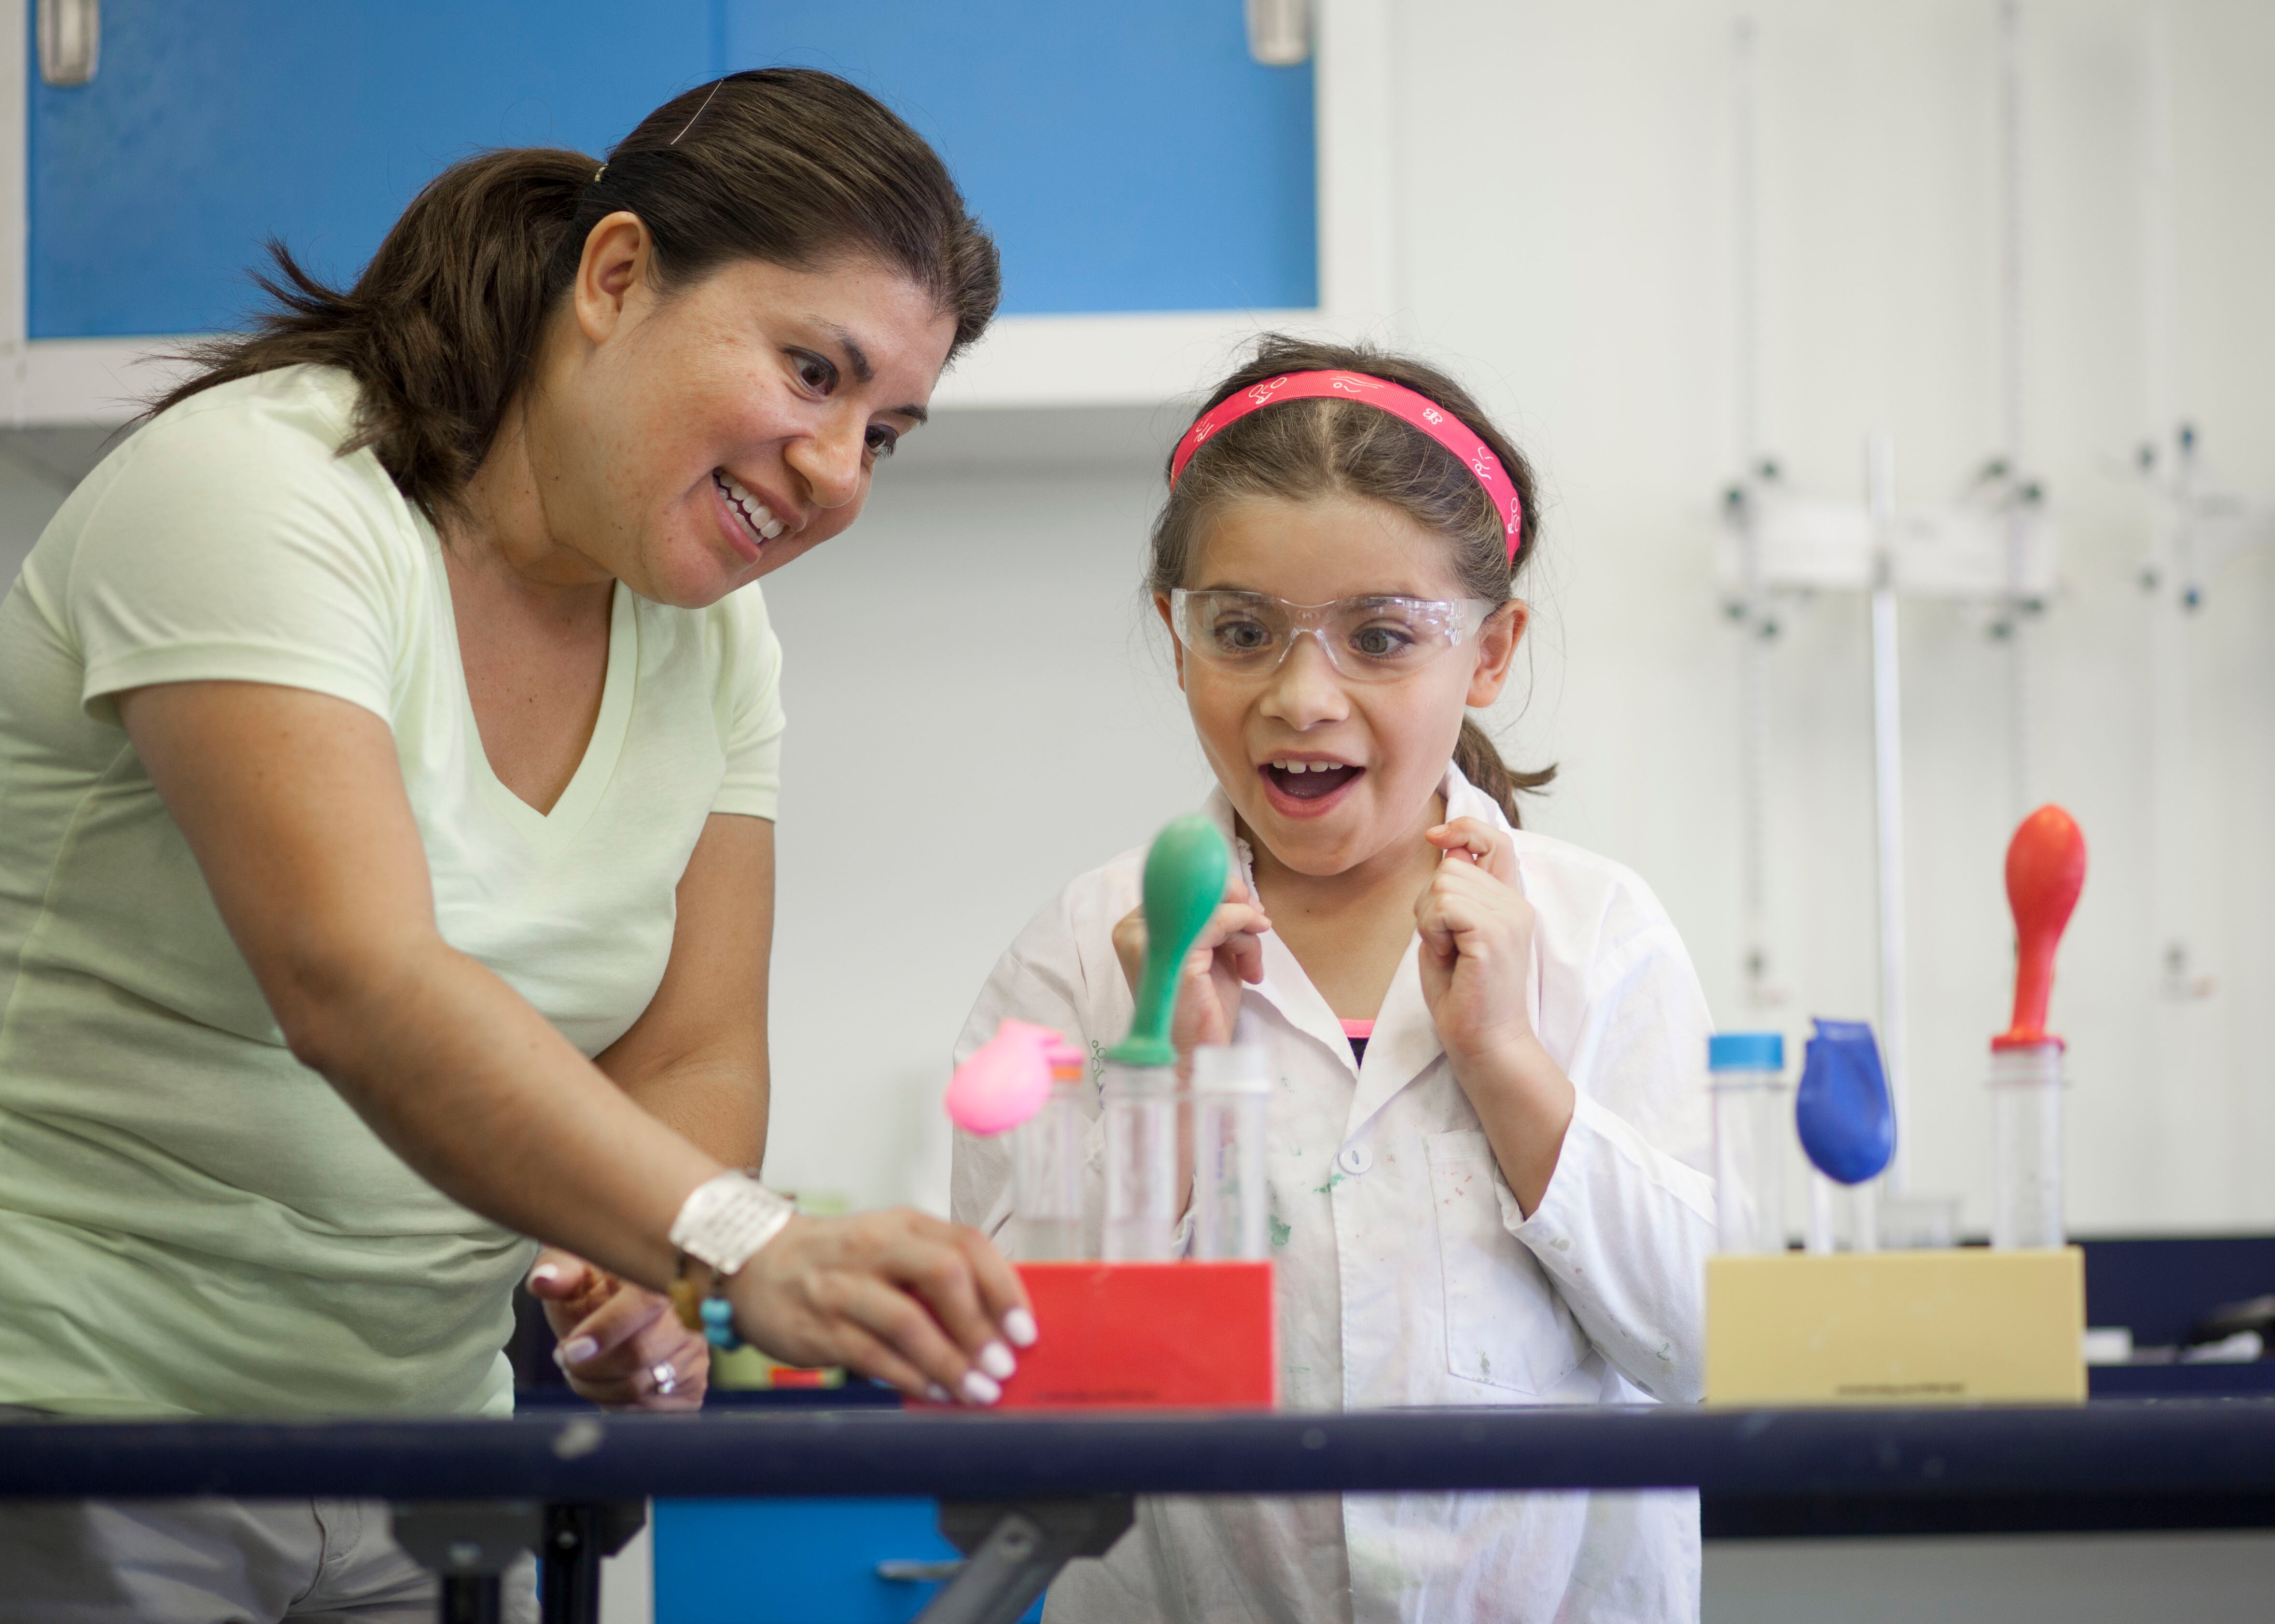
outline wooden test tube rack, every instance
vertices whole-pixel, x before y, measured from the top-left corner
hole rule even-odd
[[[2085,1398],[2083,1252],[2073,1247],[2009,1251],[1972,1248],[1868,1253],[1717,1255],[1707,1260],[1706,1395],[1710,1404],[1941,1404],[1989,1401],[2081,1401]]]

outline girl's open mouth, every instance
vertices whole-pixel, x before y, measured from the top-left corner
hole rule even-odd
[[[1323,811],[1364,774],[1364,768],[1346,764],[1322,761],[1266,762],[1258,769],[1278,808],[1302,815]]]

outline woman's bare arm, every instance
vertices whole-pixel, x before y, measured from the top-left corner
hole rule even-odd
[[[443,941],[435,923],[425,858],[386,724],[357,705],[306,691],[255,684],[202,682],[148,687],[118,696],[121,717],[296,1056],[324,1076],[397,1153],[447,1194],[497,1221],[579,1254],[628,1279],[660,1288],[675,1272],[668,1229],[687,1194],[724,1165],[635,1103],[493,972]],[[738,1277],[737,1297],[762,1341],[776,1325],[801,1363],[850,1363],[907,1386],[935,1382],[955,1390],[1022,1295],[1009,1268],[978,1236],[916,1215],[868,1214],[835,1225],[798,1219]]]
[[[775,825],[767,820],[714,812],[709,817],[677,888],[673,945],[666,973],[646,1010],[627,1032],[597,1057],[596,1065],[639,1105],[729,1166],[756,1167],[763,1159],[768,1105],[767,986],[775,897]]]

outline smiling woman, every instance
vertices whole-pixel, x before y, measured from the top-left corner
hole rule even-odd
[[[876,463],[922,421],[941,370],[993,315],[996,257],[936,156],[882,105],[828,74],[775,71],[733,75],[660,108],[601,161],[556,150],[493,152],[452,167],[419,193],[351,289],[319,284],[279,246],[272,313],[198,353],[200,368],[65,502],[0,608],[0,1395],[4,1408],[102,1413],[495,1411],[509,1407],[510,1290],[532,1261],[572,1384],[600,1402],[681,1409],[701,1401],[707,1357],[662,1293],[675,1283],[724,1299],[742,1334],[792,1363],[849,1364],[908,1389],[988,1403],[1034,1330],[1015,1276],[977,1234],[909,1212],[805,1220],[745,1173],[763,1153],[781,655],[754,583],[857,519]],[[427,1583],[384,1539],[359,1545],[308,1506],[57,1507],[0,1522],[1,1618],[255,1618],[413,1605]]]

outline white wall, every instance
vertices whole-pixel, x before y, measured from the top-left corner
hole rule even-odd
[[[1137,585],[1152,485],[1136,469],[974,477],[888,469],[860,526],[766,584],[785,652],[786,755],[773,1008],[776,1090],[767,1175],[788,1188],[846,1192],[864,1203],[916,1196],[945,1211],[948,1137],[939,1102],[953,1040],[996,956],[1067,879],[1142,841],[1205,793],[1208,782],[1166,668],[1145,634]]]
[[[1548,494],[1536,691],[1504,706],[1511,757],[1564,766],[1536,825],[1631,863],[1674,911],[1726,1026],[1764,1022],[1739,999],[1735,644],[1715,609],[1715,497],[1735,468],[1728,7],[1408,0],[1394,9],[1402,220],[1395,336],[1458,368],[1542,464]],[[1066,877],[1142,836],[1201,787],[1166,674],[1137,626],[1132,586],[1154,487],[1142,471],[931,472],[892,469],[861,529],[772,584],[793,706],[777,971],[775,1177],[871,1199],[941,1190],[942,1058],[980,978],[1021,921]],[[2037,795],[2071,807],[2091,842],[2093,872],[2063,955],[2053,1023],[2071,1039],[2073,1217],[2086,1229],[2264,1225],[2275,1220],[2275,1068],[2248,1023],[2275,973],[2269,842],[2275,797],[2275,649],[2256,628],[2275,601],[2275,556],[2231,564],[2193,630],[2197,958],[2219,991],[2189,1006],[2159,1002],[2151,918],[2146,601],[2133,583],[2152,508],[2109,469],[2148,433],[2141,7],[2072,0],[2025,11],[2027,446],[2062,523],[2064,592],[2039,631]],[[1868,428],[1893,433],[1904,502],[1946,500],[1999,444],[1995,27],[1991,0],[1919,0],[1896,6],[1782,0],[1759,6],[1765,434],[1798,487],[1853,496]],[[1984,1044],[2004,1023],[2012,957],[1999,868],[2013,819],[2000,655],[1959,611],[1908,606],[1905,640],[1916,1189],[1964,1195],[1971,1225],[1988,1222]],[[2182,339],[2174,397],[2237,482],[2275,497],[2275,306],[2264,293],[2275,216],[2264,176],[2275,156],[2275,10],[2242,4],[2173,6]],[[1776,661],[1772,948],[1788,1001],[1765,1016],[1798,1034],[1809,1016],[1874,1013],[1872,840],[1862,606],[1830,597],[1797,616]]]
[[[1758,1020],[1737,1001],[1734,650],[1710,612],[1710,497],[1735,464],[1729,16],[1721,6],[1405,6],[1400,75],[1407,106],[1490,110],[1447,117],[1505,169],[1512,208],[1481,212],[1474,168],[1431,162],[1409,168],[1406,325],[1485,380],[1550,467],[1564,660],[1554,692],[1520,731],[1569,774],[1540,825],[1634,862],[1667,897],[1726,1023]],[[2270,982],[2269,865],[2249,830],[2267,821],[2275,758],[2266,639],[2253,635],[2275,585],[2275,557],[2246,558],[2223,575],[2197,630],[2200,940],[2221,993],[2190,1009],[2157,1008],[2149,894],[2145,601],[2134,582],[2151,511],[2106,469],[2147,433],[2142,8],[2077,3],[2025,9],[2025,450],[2046,478],[2064,527],[2064,593],[2039,631],[2037,797],[2066,803],[2086,827],[2095,867],[2064,955],[2055,1024],[2072,1039],[2074,1217],[2083,1227],[2267,1222],[2275,1187],[2258,1168],[2275,1143],[2274,1070],[2243,1023]],[[1893,432],[1903,501],[1945,500],[1999,443],[1994,8],[1920,2],[1900,6],[1759,5],[1765,434],[1798,486],[1853,495],[1867,428]],[[1998,865],[2014,817],[1999,653],[1958,612],[1908,609],[1905,642],[1916,1189],[1966,1193],[1973,1223],[1987,1220],[1984,1042],[2003,1025],[2011,953]],[[2260,6],[2173,8],[2183,298],[2177,396],[2233,474],[2275,496],[2266,369],[2275,347],[2261,277],[2275,219],[2264,175],[2275,149],[2275,110],[2261,87],[2275,50],[2275,14]],[[1861,607],[1829,599],[1802,617],[1777,661],[1772,906],[1787,1019],[1874,1010],[1868,718]],[[2188,1063],[2160,1063],[2186,1038]]]

